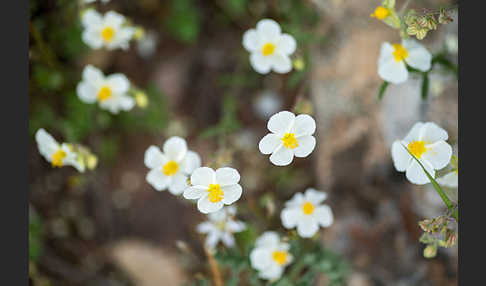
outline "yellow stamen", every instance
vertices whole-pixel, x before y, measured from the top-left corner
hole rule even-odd
[[[108,99],[112,96],[112,92],[110,88],[107,86],[102,86],[102,87],[99,91],[97,96],[99,101],[104,101]]]
[[[108,43],[112,41],[114,37],[115,33],[115,31],[112,27],[108,26],[101,31],[101,36],[104,41]]]
[[[67,155],[65,151],[61,149],[58,149],[53,155],[52,153],[51,162],[52,166],[55,167],[62,167],[63,165],[63,160]]]
[[[208,194],[209,201],[213,203],[218,202],[222,200],[224,196],[224,192],[221,189],[220,185],[218,184],[210,184],[208,189],[209,195]]]
[[[411,154],[412,153],[415,157],[420,158],[427,150],[427,148],[425,146],[425,142],[423,141],[413,141],[408,144],[408,148]]]
[[[163,173],[167,176],[171,176],[177,173],[179,166],[177,162],[170,160],[172,161],[167,162],[163,167]]]
[[[264,56],[268,56],[274,53],[275,49],[275,45],[271,43],[266,43],[263,47],[262,49],[262,53]]]
[[[280,265],[284,265],[287,261],[287,252],[285,251],[274,251],[272,255],[274,261],[275,261]]]
[[[394,52],[393,50],[393,55],[396,61],[399,62],[407,58],[408,56],[408,51],[400,44],[393,44]]]
[[[281,140],[286,148],[294,149],[294,148],[298,147],[298,142],[296,138],[294,133],[286,133],[281,139]]]
[[[376,18],[380,20],[382,20],[388,17],[391,13],[390,9],[385,8],[381,6],[378,6],[370,16]]]
[[[303,203],[301,207],[304,214],[309,215],[313,213],[315,208],[315,206],[311,203],[309,202]]]

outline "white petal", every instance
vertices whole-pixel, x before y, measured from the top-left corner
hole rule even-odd
[[[423,126],[424,128],[424,123],[422,122],[418,122],[414,124],[412,128],[404,139],[405,142],[409,142],[414,141],[421,140],[420,138],[422,130]]]
[[[235,240],[232,234],[228,232],[225,232],[222,237],[222,240],[225,246],[230,247],[234,246],[235,242]]]
[[[327,227],[333,224],[333,215],[332,211],[330,207],[326,205],[322,205],[315,208],[313,216],[322,227]]]
[[[304,195],[301,193],[295,193],[293,197],[288,201],[285,204],[286,207],[300,207],[305,200]]]
[[[459,187],[458,186],[458,173],[454,171],[448,173],[442,177],[438,178],[437,179],[438,184],[448,187],[455,188]]]
[[[227,167],[223,167],[216,170],[215,175],[216,181],[221,187],[234,185],[238,183],[240,179],[240,175],[236,169]]]
[[[292,129],[292,130],[296,137],[306,135],[313,135],[316,129],[316,125],[315,121],[310,115],[304,114],[299,114],[295,119],[294,125]]]
[[[294,149],[294,153],[296,157],[307,157],[314,149],[316,145],[316,139],[312,136],[301,136],[303,137],[298,137],[298,146]]]
[[[191,174],[195,169],[200,167],[201,165],[201,160],[198,154],[195,152],[188,150],[183,160],[180,164],[180,169],[187,174]]]
[[[256,240],[255,244],[257,247],[272,248],[276,247],[279,244],[280,240],[279,236],[276,232],[272,231],[266,231]]]
[[[91,65],[88,65],[84,68],[82,76],[84,81],[90,84],[94,87],[97,88],[101,87],[101,86],[105,79],[104,74],[97,68]]]
[[[50,161],[51,160],[50,156],[57,151],[60,147],[60,146],[56,140],[48,133],[42,128],[37,131],[35,136],[38,146],[40,153]]]
[[[295,115],[291,112],[287,111],[281,111],[271,116],[267,124],[267,128],[272,132],[282,136],[286,133],[290,131],[294,124],[295,119]]]
[[[412,183],[420,185],[426,184],[430,182],[430,181],[425,173],[422,168],[415,159],[414,159],[406,171],[406,176],[408,180]],[[422,164],[426,169],[432,177],[435,177],[435,172],[430,164],[425,161],[421,161]]]
[[[281,30],[279,24],[275,21],[271,19],[261,19],[257,24],[256,29],[259,35],[263,38],[268,41],[271,41],[278,38],[281,34]]]
[[[415,40],[410,39],[408,40],[403,40],[402,44],[407,51],[409,56],[405,60],[408,65],[419,70],[423,71],[427,71],[430,69],[431,65],[432,56],[425,47],[421,45]]]
[[[252,267],[258,270],[262,270],[270,266],[272,262],[271,259],[271,255],[272,255],[269,250],[263,247],[258,247],[254,249],[253,249],[251,253],[250,254],[250,260]]]
[[[394,165],[397,171],[402,172],[406,170],[410,165],[412,160],[414,160],[408,151],[405,149],[404,144],[402,141],[397,140],[392,144],[391,153]]]
[[[197,206],[199,211],[206,214],[218,211],[219,210],[224,206],[223,201],[216,202],[214,203],[210,201],[209,200],[208,196],[204,196],[198,200]]]
[[[242,43],[245,49],[251,52],[258,51],[260,47],[260,39],[256,30],[255,29],[251,29],[246,31],[243,35],[243,39]]]
[[[93,29],[87,29],[83,31],[82,35],[82,39],[84,43],[93,49],[98,49],[102,47],[103,45],[103,41],[98,31]]]
[[[448,138],[448,133],[443,129],[436,124],[432,122],[428,122],[424,124],[420,134],[420,140],[422,140],[426,142],[433,143],[439,141],[446,141]]]
[[[313,188],[308,188],[305,193],[305,201],[308,201],[314,204],[314,205],[318,205],[322,203],[327,197],[327,195],[325,192],[319,191]]]
[[[275,55],[270,56],[271,65],[274,71],[278,73],[287,73],[291,71],[292,69],[292,63],[289,57],[290,56],[278,54],[273,54]]]
[[[108,11],[104,16],[104,24],[113,28],[116,28],[122,25],[125,21],[125,17],[122,15],[113,11]]]
[[[281,166],[285,166],[290,164],[293,160],[294,155],[294,151],[291,149],[286,148],[282,146],[273,153],[272,154],[269,159],[274,165]]]
[[[214,170],[208,167],[200,167],[193,171],[192,175],[191,176],[191,184],[194,186],[200,186],[209,187],[209,185],[214,183],[215,181],[215,174]]]
[[[271,265],[271,266],[265,269],[259,273],[259,276],[264,279],[273,280],[280,278],[283,272],[283,270],[284,268],[276,263],[272,264]]]
[[[202,233],[207,233],[215,231],[216,229],[215,225],[213,223],[209,222],[205,221],[207,222],[205,222],[198,224],[197,229],[196,227],[197,232]]]
[[[187,176],[180,173],[173,175],[170,185],[169,183],[169,192],[170,192],[175,195],[179,195],[183,193],[185,189],[189,187],[189,185],[187,183]]]
[[[239,199],[241,197],[242,193],[242,188],[239,184],[235,184],[237,185],[227,186],[221,188],[224,193],[223,200],[224,204],[228,205],[233,203]]]
[[[135,102],[134,98],[125,94],[120,95],[116,96],[117,98],[118,104],[119,109],[126,111],[130,110],[135,106]]]
[[[281,214],[281,218],[282,224],[285,228],[290,229],[296,227],[298,222],[302,219],[302,212],[300,208],[301,207],[289,207],[291,208],[286,208],[282,210]]]
[[[449,144],[444,141],[439,141],[430,145],[426,145],[427,151],[422,155],[421,159],[428,161],[432,165],[434,169],[439,170],[445,167],[450,161],[452,154],[452,148]]]
[[[221,238],[221,233],[218,231],[213,232],[209,233],[206,239],[205,243],[209,248],[214,249],[218,243]]]
[[[276,150],[282,143],[282,142],[278,136],[272,133],[269,133],[260,140],[259,145],[259,149],[261,153],[266,155],[270,154]]]
[[[189,199],[198,199],[207,194],[207,190],[197,187],[189,187],[185,189],[183,193],[184,198]]]
[[[117,74],[113,74],[106,77],[106,82],[108,86],[109,86],[114,93],[125,93],[129,90],[130,86],[130,83],[128,79],[125,75],[118,73]]]
[[[289,55],[293,53],[296,49],[296,42],[294,38],[291,35],[287,34],[282,34],[277,45],[277,52],[282,54],[285,55]]]
[[[78,98],[82,101],[86,103],[93,103],[97,101],[97,91],[95,87],[87,82],[82,81],[84,82],[80,82],[77,86],[77,92]]]
[[[272,61],[271,63],[270,57],[266,57],[264,56],[259,52],[254,52],[250,54],[250,63],[254,70],[259,73],[262,74],[266,74],[270,72],[272,65]]]
[[[403,61],[397,62],[393,57],[387,61],[383,61],[383,62],[379,64],[378,71],[379,76],[384,80],[390,82],[394,84],[399,84],[405,82],[408,78],[408,72],[405,64]]]
[[[84,27],[97,26],[103,25],[102,24],[102,17],[97,11],[93,9],[90,9],[83,13],[82,18],[82,23]]]
[[[163,148],[164,154],[171,160],[175,160],[176,162],[180,162],[184,157],[186,154],[187,150],[187,146],[186,142],[183,138],[176,136],[172,136],[174,137],[171,137],[164,143]]]
[[[310,216],[306,216],[298,222],[297,227],[297,231],[299,235],[300,236],[304,238],[309,238],[311,237],[318,231],[319,227],[317,220]]]
[[[162,171],[161,169],[153,169],[147,174],[146,178],[147,182],[151,184],[157,191],[161,191],[166,189],[168,186],[170,182],[170,178],[165,175]]]
[[[152,169],[155,168],[160,167],[167,162],[167,160],[158,147],[151,145],[146,151],[144,157],[144,162],[147,167]]]
[[[227,229],[232,232],[235,233],[240,232],[246,229],[246,224],[240,221],[235,221],[231,220],[227,222]]]

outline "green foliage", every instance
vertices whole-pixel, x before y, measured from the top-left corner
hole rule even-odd
[[[29,212],[29,259],[36,261],[42,252],[42,222],[39,216],[31,209]]]
[[[432,64],[433,67],[435,64],[439,64],[440,65],[448,71],[449,71],[455,75],[457,80],[458,76],[458,73],[457,66],[450,61],[446,56],[445,54],[441,53],[440,53],[433,56],[431,64]]]
[[[424,101],[427,98],[429,89],[429,79],[428,72],[424,72],[426,73],[423,73],[423,78],[421,88],[421,96]]]
[[[97,129],[96,118],[95,116],[98,108],[97,104],[87,104],[81,101],[77,96],[75,91],[71,89],[64,97],[64,105],[65,117],[60,122],[62,131],[65,136],[65,141],[74,142],[80,142]]]
[[[200,138],[208,138],[221,135],[226,135],[230,133],[234,132],[241,128],[241,124],[237,117],[237,113],[238,105],[237,101],[235,97],[229,94],[228,94],[223,97],[222,112],[222,117],[217,125],[208,128],[204,130],[199,134]]]
[[[58,70],[41,65],[36,65],[33,67],[32,76],[35,84],[41,89],[48,91],[53,91],[59,89],[63,83],[64,79],[62,73]]]
[[[200,32],[201,18],[199,9],[197,5],[197,1],[193,0],[172,0],[169,14],[165,21],[166,26],[173,37],[178,40],[187,43],[192,43],[196,41]]]
[[[389,84],[389,82],[385,81],[383,81],[383,82],[380,86],[378,93],[378,99],[381,100]]]

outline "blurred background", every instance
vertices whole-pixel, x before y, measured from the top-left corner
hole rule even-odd
[[[381,43],[400,41],[399,33],[368,15],[382,2],[371,0],[215,0],[211,1],[183,0],[113,0],[106,4],[96,2],[90,6],[101,12],[115,10],[145,29],[143,40],[132,42],[128,51],[92,50],[81,41],[80,2],[72,0],[30,0],[30,92],[29,225],[30,285],[190,285],[195,278],[207,275],[207,260],[202,247],[204,237],[195,232],[196,225],[206,219],[191,203],[166,192],[156,192],[145,180],[144,152],[151,145],[161,146],[168,137],[176,135],[186,138],[190,149],[199,153],[205,166],[229,165],[239,170],[244,193],[239,203],[254,207],[240,210],[240,219],[254,222],[257,234],[268,228],[284,232],[278,217],[283,203],[295,193],[311,187],[327,192],[336,222],[320,232],[322,243],[349,264],[344,285],[359,286],[384,285],[457,285],[457,247],[439,250],[437,257],[430,259],[423,258],[424,245],[418,241],[421,234],[417,221],[443,214],[446,210],[432,186],[417,186],[408,182],[403,174],[394,170],[389,147],[396,138],[402,138],[416,121],[434,121],[449,132],[449,140],[457,155],[457,78],[438,69],[430,74],[429,97],[421,99],[421,78],[412,78],[402,85],[390,85],[381,101],[376,98],[381,81],[377,74],[377,60]],[[258,142],[266,133],[266,121],[280,109],[312,114],[317,123],[317,145],[310,157],[295,160],[288,167],[275,167],[257,150]],[[302,60],[303,64],[287,74],[260,75],[250,67],[248,53],[242,46],[242,34],[264,17],[279,21],[283,31],[296,37],[298,48],[292,59]],[[86,64],[97,66],[106,74],[122,72],[138,87],[146,91],[149,105],[116,115],[79,100],[75,90]],[[33,134],[42,127],[58,140],[84,144],[99,157],[97,169],[80,174],[72,167],[54,168],[39,155]],[[442,53],[457,63],[457,17],[453,22],[431,32],[422,42],[433,54]],[[409,7],[436,9],[453,1],[414,0]],[[324,274],[315,285],[329,285]],[[254,210],[264,213],[261,217]]]

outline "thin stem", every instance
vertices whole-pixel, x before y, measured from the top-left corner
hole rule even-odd
[[[210,250],[206,247],[204,247],[205,252],[208,258],[208,261],[210,266],[211,272],[213,279],[214,285],[219,286],[223,286],[223,284],[220,271],[216,261],[215,260]]]
[[[410,4],[411,0],[407,0],[402,6],[399,12],[400,15],[402,15],[405,10],[408,6]]]

